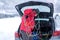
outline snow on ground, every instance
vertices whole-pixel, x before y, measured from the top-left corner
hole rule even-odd
[[[15,40],[15,35],[14,34],[18,29],[19,26],[21,22],[21,18],[19,17],[15,17],[11,18],[6,18],[0,19],[0,40]],[[52,37],[51,40],[60,40],[60,37]]]
[[[20,17],[16,17],[12,18],[8,18],[0,19],[0,40],[14,40],[15,39],[14,36],[15,30],[16,32],[18,28],[21,21]]]

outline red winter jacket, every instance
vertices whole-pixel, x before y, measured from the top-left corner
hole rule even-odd
[[[22,16],[22,20],[20,28],[20,30],[22,30],[30,34],[34,28],[35,23],[34,18],[37,14],[35,13],[37,12],[32,9],[27,9],[24,11],[24,15]]]

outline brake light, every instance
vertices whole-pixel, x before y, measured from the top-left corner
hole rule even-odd
[[[53,34],[53,36],[59,36],[60,35],[60,31],[55,31]]]
[[[15,37],[19,37],[19,36],[18,32],[15,32]]]

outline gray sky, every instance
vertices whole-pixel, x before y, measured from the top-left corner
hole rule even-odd
[[[33,1],[31,0],[0,0],[0,13],[7,13],[8,14],[17,13],[16,8],[15,10],[15,5],[25,2],[29,1]],[[60,8],[60,1],[56,0],[32,0],[35,1],[40,1],[47,2],[51,2],[55,4],[55,12],[60,12],[59,10],[60,10],[59,6]]]

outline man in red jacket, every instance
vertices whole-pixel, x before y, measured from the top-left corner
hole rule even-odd
[[[34,28],[35,24],[35,20],[34,19],[36,15],[37,17],[37,14],[35,10],[31,9],[26,9],[24,12],[23,17],[22,15],[22,20],[20,28],[20,32],[22,35],[22,39],[25,40],[29,40],[29,39],[28,35],[32,33],[32,31]]]

